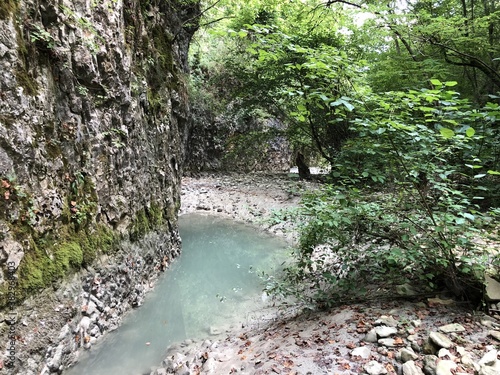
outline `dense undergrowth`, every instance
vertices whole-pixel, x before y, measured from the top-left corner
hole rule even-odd
[[[459,298],[478,304],[483,301],[483,280],[486,273],[497,277],[500,264],[498,251],[499,185],[499,133],[494,124],[500,113],[499,105],[490,103],[481,109],[474,109],[468,101],[459,99],[458,94],[450,89],[454,82],[441,83],[435,79],[438,89],[387,93],[383,96],[373,96],[367,104],[368,111],[352,121],[351,131],[357,135],[347,142],[338,156],[327,183],[320,189],[304,196],[299,210],[293,215],[299,224],[300,239],[293,266],[287,268],[283,281],[272,280],[268,287],[271,292],[282,295],[295,295],[310,304],[326,306],[342,301],[384,295],[390,296],[427,294],[446,289]]]

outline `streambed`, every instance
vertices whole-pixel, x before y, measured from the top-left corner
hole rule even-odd
[[[78,364],[64,373],[70,375],[103,375],[115,374],[126,375],[149,374],[151,368],[160,364],[169,345],[188,339],[199,339],[212,336],[247,323],[265,306],[262,296],[262,285],[259,276],[262,271],[272,274],[278,271],[287,254],[287,245],[282,239],[265,234],[252,227],[215,217],[192,214],[179,217],[179,226],[183,244],[182,254],[162,277],[152,292],[147,296],[143,305],[125,318],[122,325],[87,352],[82,353]]]

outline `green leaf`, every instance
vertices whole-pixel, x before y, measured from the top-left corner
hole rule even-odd
[[[444,83],[446,85],[444,86],[451,87],[455,86],[459,83],[455,81],[448,81]]]
[[[462,213],[461,215],[467,219],[471,220],[472,221],[476,220],[475,219],[475,216],[469,213]]]
[[[432,85],[437,86],[441,86],[442,84],[440,80],[436,79],[431,79],[430,81]]]
[[[452,138],[455,134],[456,133],[452,130],[448,128],[444,128],[444,127],[440,129],[440,132],[443,137],[447,139]]]
[[[469,137],[473,137],[475,133],[475,129],[471,127],[469,127],[466,131],[466,135]]]
[[[488,170],[487,173],[491,175],[500,175],[500,172],[498,171],[492,170]]]

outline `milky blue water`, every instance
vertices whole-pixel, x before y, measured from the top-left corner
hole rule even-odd
[[[263,307],[260,273],[264,271],[271,274],[278,271],[286,256],[286,244],[283,240],[260,232],[253,227],[214,217],[190,214],[179,217],[179,227],[183,243],[181,255],[162,276],[153,291],[148,294],[142,306],[128,314],[119,328],[109,334],[89,351],[82,354],[80,363],[63,373],[70,375],[126,375],[149,374],[151,367],[159,366],[169,345],[190,338],[195,339],[210,338],[213,333],[244,324],[252,313]]]

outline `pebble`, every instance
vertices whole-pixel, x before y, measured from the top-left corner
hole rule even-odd
[[[442,348],[449,348],[453,346],[453,343],[448,337],[441,333],[437,332],[431,332],[429,336],[430,339],[433,343]]]
[[[375,331],[378,337],[381,338],[386,338],[394,335],[398,332],[397,328],[388,326],[379,326],[375,328]]]
[[[367,374],[372,375],[378,375],[387,374],[387,370],[383,365],[376,361],[371,361],[364,365],[364,369]]]
[[[399,323],[391,316],[386,316],[384,315],[375,321],[374,325],[383,325],[391,327],[397,327]]]
[[[425,374],[430,375],[436,375],[436,363],[438,359],[438,357],[434,355],[427,355],[424,357],[423,364],[423,370]]]
[[[421,368],[417,366],[413,360],[412,360],[404,363],[402,367],[403,375],[424,375],[424,374]]]
[[[452,323],[444,326],[439,327],[439,329],[441,332],[448,333],[461,332],[465,331],[465,328],[461,325],[456,323]]]
[[[388,347],[396,347],[399,345],[397,344],[396,344],[395,340],[391,338],[386,338],[384,339],[379,339],[378,342],[381,345]]]
[[[454,375],[453,371],[455,370],[457,366],[455,362],[450,360],[441,360],[437,361],[435,373],[437,375]]]
[[[368,359],[370,357],[371,353],[371,352],[370,348],[366,346],[362,346],[362,347],[355,348],[351,353],[351,356],[358,356],[364,359]]]
[[[374,329],[372,329],[366,334],[363,340],[363,341],[371,343],[376,343],[378,339],[377,334]]]
[[[490,336],[494,338],[495,340],[500,341],[500,331],[492,330],[488,332],[488,336]]]
[[[418,359],[418,355],[411,350],[406,348],[404,348],[400,350],[400,354],[401,360],[403,363],[409,362]]]
[[[440,358],[448,357],[446,358],[454,361],[456,357],[447,349],[443,348],[442,347],[439,351],[437,356]]]
[[[497,361],[498,351],[496,350],[491,350],[485,354],[481,359],[479,362],[479,365],[493,366],[498,360]]]

